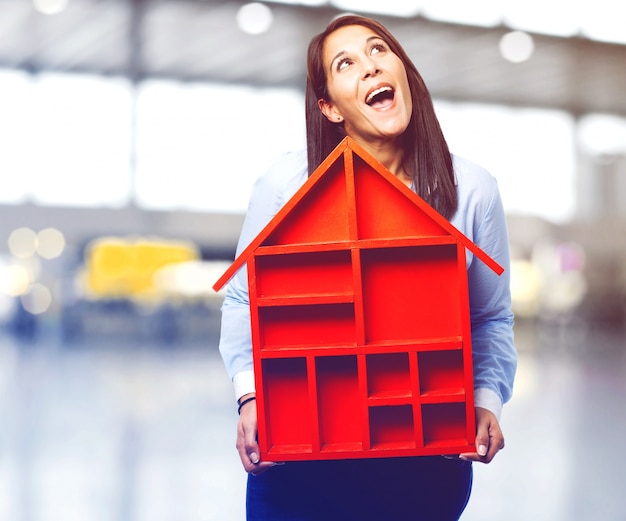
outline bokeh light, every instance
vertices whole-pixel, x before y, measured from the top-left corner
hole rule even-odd
[[[164,293],[174,296],[195,297],[212,297],[216,296],[212,286],[225,270],[230,266],[230,262],[223,261],[191,261],[174,264],[166,265],[154,273],[154,283],[157,288]]]
[[[36,10],[42,14],[51,15],[57,14],[63,12],[67,8],[68,4],[68,0],[33,0],[33,5]]]
[[[515,63],[519,63],[529,60],[534,51],[534,41],[531,35],[522,31],[511,31],[502,36],[499,45],[501,55],[508,61]]]
[[[521,317],[533,317],[537,315],[540,310],[541,303],[540,298],[542,283],[542,275],[538,267],[528,260],[523,259],[511,260],[511,291],[512,305],[516,316]]]
[[[14,264],[7,266],[0,266],[0,292],[12,297],[15,297],[21,295],[27,291],[31,283],[31,275],[29,271],[25,266]]]
[[[243,32],[254,35],[261,34],[267,31],[270,27],[273,21],[273,15],[271,10],[267,5],[257,2],[253,2],[241,6],[237,13],[237,22],[239,27]]]
[[[33,256],[37,250],[37,234],[31,229],[27,227],[22,227],[14,230],[10,235],[8,239],[8,247],[11,254],[20,259],[27,259]]]
[[[420,11],[420,7],[419,3],[409,2],[405,0],[386,0],[384,3],[377,0],[332,0],[331,3],[334,7],[344,10],[348,12],[353,10],[366,13],[408,17],[417,15]]]
[[[22,305],[26,311],[34,315],[42,314],[48,310],[52,302],[52,295],[49,289],[45,286],[39,283],[34,283],[28,290],[28,291],[21,296]]]
[[[42,258],[51,259],[59,257],[64,251],[66,243],[65,238],[62,232],[55,228],[47,228],[42,230],[37,234],[36,247],[37,252]]]

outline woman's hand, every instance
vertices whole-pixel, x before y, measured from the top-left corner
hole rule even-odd
[[[484,408],[476,407],[475,410],[477,434],[476,435],[476,453],[469,453],[461,454],[459,457],[466,460],[487,463],[491,462],[497,452],[505,447],[504,437],[496,417],[492,412]]]
[[[239,420],[237,428],[237,436],[236,447],[243,465],[245,471],[254,475],[257,475],[277,464],[273,462],[261,462],[260,457],[260,450],[257,441],[257,433],[258,427],[256,401],[252,400],[241,407]],[[241,404],[247,398],[254,395],[245,395],[240,400]]]

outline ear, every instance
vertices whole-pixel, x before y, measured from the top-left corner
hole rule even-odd
[[[335,105],[323,99],[318,99],[318,105],[321,111],[325,116],[331,123],[339,123],[343,121],[343,117],[336,108]]]

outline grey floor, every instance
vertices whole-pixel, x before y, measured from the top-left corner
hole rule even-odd
[[[134,342],[81,342],[68,347],[48,337],[25,345],[8,336],[0,336],[0,521],[243,521],[245,478],[234,449],[235,410],[231,389],[214,344],[169,348]],[[508,445],[489,466],[475,465],[475,488],[463,521],[621,521],[626,519],[626,455],[623,444],[626,437],[626,336],[624,331],[566,323],[559,326],[518,326],[516,331],[520,360],[515,396],[505,409],[502,423]]]

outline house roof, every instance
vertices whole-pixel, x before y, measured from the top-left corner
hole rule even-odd
[[[450,235],[499,275],[504,271],[502,267],[426,202],[389,171],[350,137],[346,137],[339,144],[319,166],[300,188],[241,253],[213,286],[214,290],[219,291],[247,261],[256,249],[279,236],[285,237],[281,230],[285,229],[283,225],[288,216],[294,216],[300,207],[312,197],[323,197],[323,191],[316,191],[317,186],[323,188],[323,180],[330,176],[330,171],[337,171],[337,165],[343,161],[343,172],[350,170],[354,173],[355,156],[367,166],[369,171],[378,174],[377,179],[386,181],[385,186],[397,191],[403,196],[402,200],[425,214],[432,225],[426,230],[415,230],[410,233],[422,233],[435,236]],[[342,234],[335,229],[345,229],[346,240],[348,240],[350,221],[346,208],[331,199],[326,201],[324,223],[315,222],[315,226],[307,226],[311,232],[310,243],[324,242],[324,232],[333,229],[333,235]],[[383,185],[370,186],[376,193]],[[363,211],[369,211],[375,205],[370,205]]]

